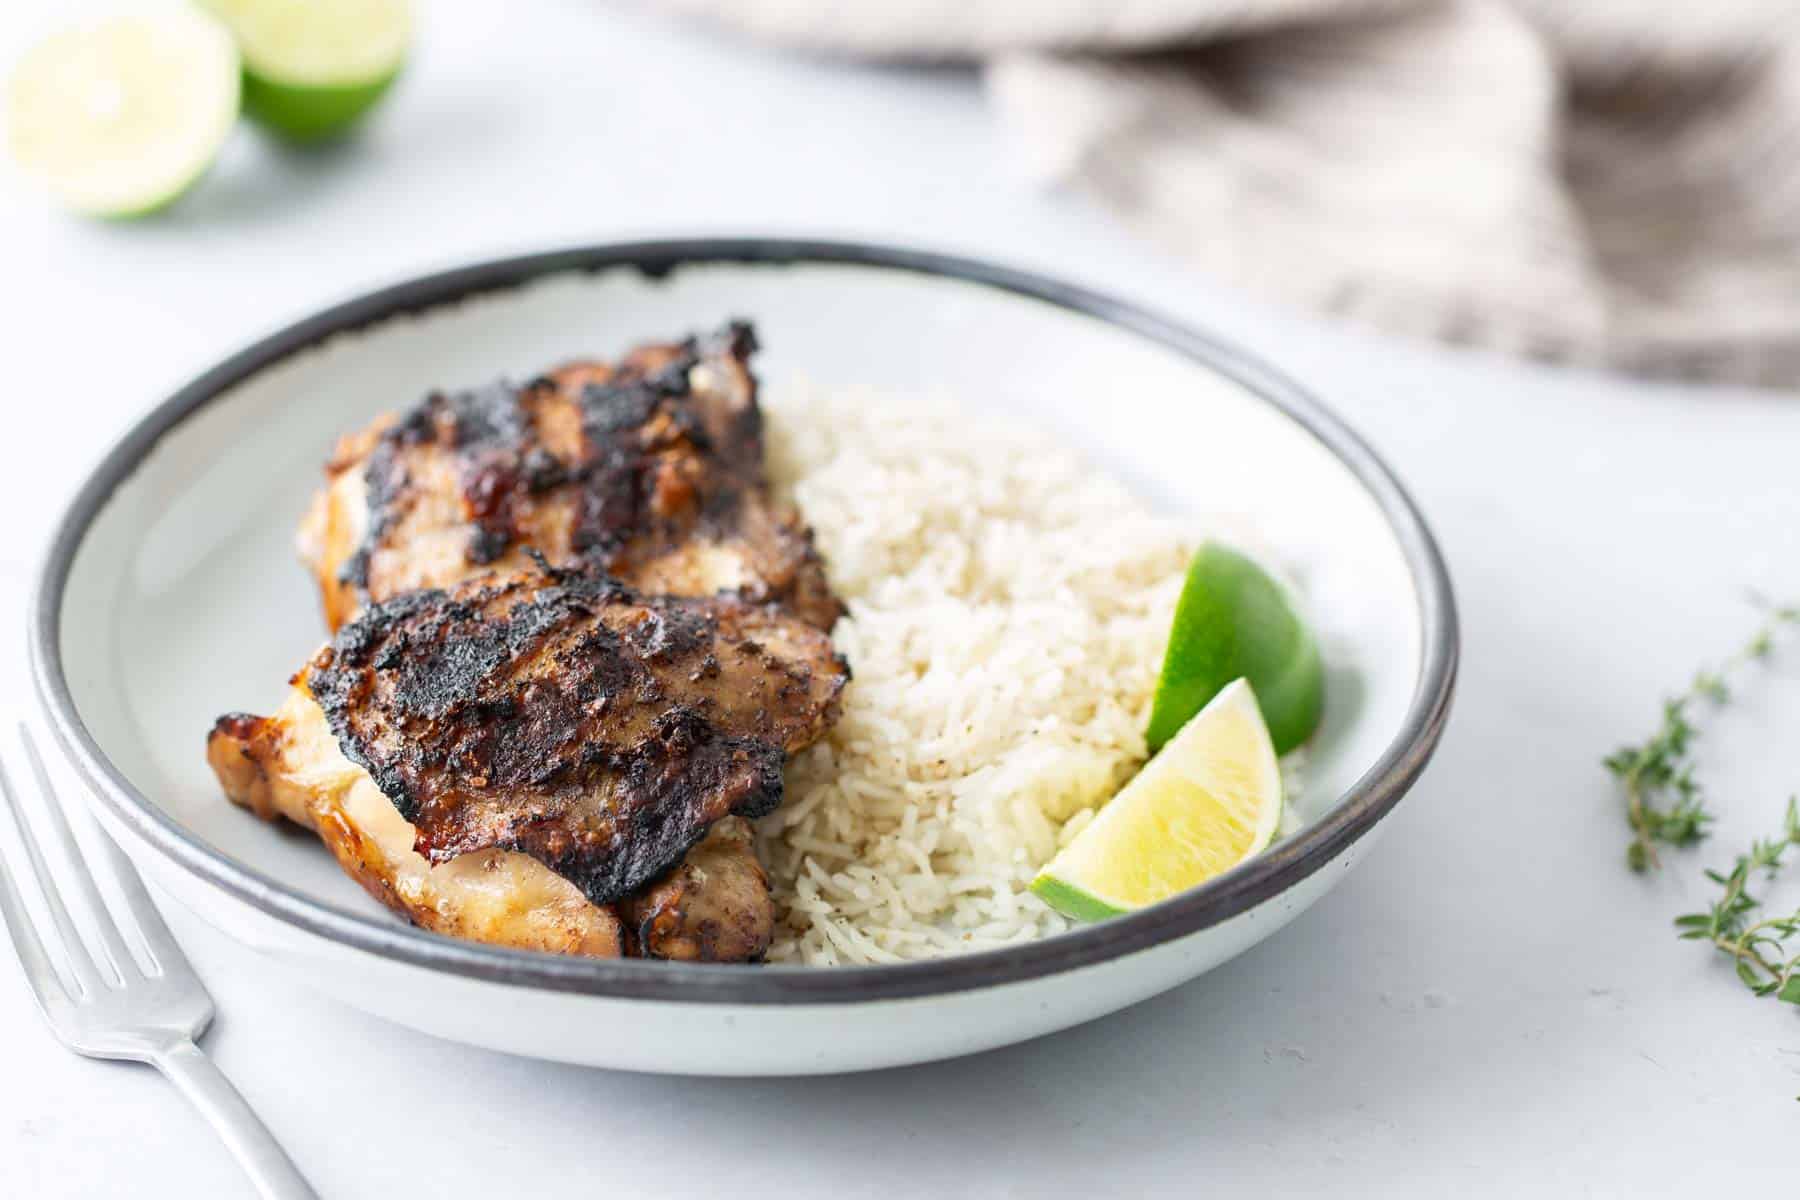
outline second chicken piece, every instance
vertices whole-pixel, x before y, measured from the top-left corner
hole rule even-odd
[[[750,326],[740,322],[707,339],[640,345],[615,362],[572,361],[520,387],[501,382],[470,391],[434,393],[414,408],[343,439],[327,467],[328,480],[300,528],[300,550],[320,585],[328,623],[335,629],[363,606],[416,588],[447,586],[476,574],[526,567],[532,550],[558,565],[596,565],[643,593],[695,596],[727,593],[757,603],[774,602],[827,632],[841,612],[805,525],[794,507],[772,499],[765,478],[761,412],[749,360],[757,345]]]

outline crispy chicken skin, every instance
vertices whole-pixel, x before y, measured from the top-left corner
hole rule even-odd
[[[207,757],[230,800],[267,819],[285,818],[317,833],[343,867],[371,896],[419,926],[445,935],[517,948],[598,957],[616,957],[625,951],[625,934],[614,908],[594,905],[577,888],[534,859],[515,852],[489,849],[434,866],[414,849],[415,832],[363,770],[345,758],[302,677],[277,713],[267,718],[237,713],[220,718],[207,739]]]
[[[744,823],[728,818],[764,815],[779,801],[784,758],[817,740],[833,721],[848,671],[821,630],[776,608],[727,597],[646,599],[597,570],[535,570],[409,594],[366,610],[314,657],[275,717],[222,717],[209,737],[208,756],[230,799],[265,816],[284,815],[318,831],[348,872],[375,896],[427,928],[485,941],[586,954],[615,954],[634,936],[642,953],[678,958],[747,959],[762,954],[772,931],[772,905]],[[623,932],[611,904],[624,899],[634,928]]]
[[[762,816],[780,800],[784,758],[816,742],[834,720],[847,672],[824,633],[776,608],[728,598],[641,597],[598,570],[588,569],[476,579],[447,590],[415,591],[371,608],[345,627],[309,666],[308,685],[348,757],[364,766],[417,832],[417,848],[433,863],[494,846],[522,851],[545,863],[598,904],[620,899],[675,864],[712,824],[728,815]]]
[[[828,586],[809,531],[793,508],[770,498],[763,471],[762,418],[748,361],[756,346],[752,328],[739,322],[704,340],[639,346],[615,362],[583,361],[567,364],[520,387],[500,383],[475,391],[433,394],[411,410],[342,439],[326,469],[328,479],[300,528],[300,551],[319,583],[328,622],[335,630],[363,606],[421,587],[445,587],[475,575],[528,567],[527,550],[539,551],[557,565],[597,565],[643,593],[697,596],[725,592],[755,603],[778,603],[825,631],[842,611]]]

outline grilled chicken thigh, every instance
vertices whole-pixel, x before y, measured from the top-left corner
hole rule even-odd
[[[327,467],[328,481],[301,526],[300,551],[319,581],[328,622],[336,629],[366,602],[386,600],[414,588],[447,586],[476,574],[526,567],[529,549],[560,565],[597,565],[646,594],[703,595],[726,592],[754,602],[776,602],[826,631],[842,610],[827,584],[809,532],[792,507],[772,500],[764,477],[761,415],[748,360],[756,345],[750,326],[735,323],[708,340],[640,346],[616,362],[572,362],[526,384],[431,395],[414,409],[343,439]]]
[[[640,346],[615,363],[574,362],[526,385],[431,396],[413,410],[342,439],[300,532],[301,554],[316,575],[333,630],[371,603],[397,601],[302,672],[286,705],[273,718],[223,717],[209,740],[209,756],[230,797],[265,816],[284,815],[318,832],[353,878],[420,925],[459,937],[571,953],[741,961],[760,957],[773,935],[773,902],[745,820],[719,813],[765,811],[779,794],[781,755],[818,736],[833,717],[846,670],[814,632],[764,610],[772,604],[825,632],[841,612],[799,513],[772,500],[766,487],[749,326],[731,325],[709,340]],[[628,812],[581,809],[566,773],[556,788],[520,769],[539,749],[516,739],[553,722],[580,724],[567,705],[576,691],[612,740],[580,746],[592,774],[610,754],[615,772],[598,789]],[[511,610],[525,603],[542,619],[545,586],[581,591],[612,614],[527,664],[512,661]],[[473,663],[470,654],[490,654],[481,668],[522,673],[442,728],[408,707]],[[695,623],[761,631],[734,644],[744,653],[674,667],[679,643],[699,644]],[[625,617],[634,597],[592,575],[595,566],[649,594],[719,598],[717,608],[650,605]],[[763,736],[726,744],[709,720],[738,703],[762,704],[733,712]],[[363,652],[373,637],[388,655],[413,654],[406,685]],[[486,752],[518,776],[502,801],[493,770],[470,763]],[[441,600],[410,595],[420,588],[450,588],[479,576],[490,581]],[[546,559],[590,570],[542,577]],[[576,769],[547,756],[537,765],[552,774]],[[797,724],[780,713],[797,705],[814,711]],[[642,748],[661,744],[660,776]],[[752,676],[782,677],[771,695]],[[785,649],[804,669],[786,674]]]
[[[784,758],[817,740],[832,723],[848,671],[821,630],[774,607],[727,597],[645,598],[592,568],[522,572],[417,592],[374,606],[344,627],[298,676],[289,700],[273,718],[223,717],[209,736],[208,757],[231,799],[266,816],[280,813],[318,830],[344,866],[374,895],[428,928],[503,944],[590,954],[614,954],[634,935],[640,952],[672,957],[750,958],[766,949],[772,917],[766,882],[743,829],[721,822],[767,813],[779,799]],[[624,932],[612,904],[622,900],[636,928]]]
[[[434,862],[495,846],[525,851],[577,884],[597,904],[619,899],[674,864],[711,824],[729,814],[764,816],[779,800],[784,757],[816,742],[834,718],[846,672],[823,632],[779,610],[722,597],[695,599],[641,597],[592,569],[474,580],[451,589],[414,592],[376,606],[345,627],[309,668],[308,685],[348,755],[361,762],[418,833],[418,849]]]

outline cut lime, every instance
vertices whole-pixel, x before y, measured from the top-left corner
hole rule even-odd
[[[1162,670],[1157,684],[1147,736],[1150,749],[1155,752],[1232,680],[1247,677],[1260,701],[1277,753],[1284,754],[1307,740],[1318,727],[1323,705],[1323,671],[1317,644],[1293,608],[1283,588],[1250,559],[1218,543],[1207,543],[1195,554],[1177,606]]]
[[[215,21],[183,5],[119,14],[55,34],[25,54],[8,84],[6,126],[10,149],[17,162],[71,208],[94,216],[127,217],[159,209],[181,195],[213,162],[236,121],[240,92],[238,55],[229,35]]]
[[[1031,890],[1060,912],[1079,920],[1097,920],[1157,903],[1215,877],[1265,848],[1274,837],[1282,809],[1282,782],[1275,751],[1251,686],[1241,679],[1228,685],[1164,747],[1036,877]]]
[[[378,101],[401,71],[411,42],[412,24],[408,0],[202,0],[208,8],[228,24],[238,41],[244,60],[244,104],[248,113],[277,132],[299,141],[320,141],[344,132]]]

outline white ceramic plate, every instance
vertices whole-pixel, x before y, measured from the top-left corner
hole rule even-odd
[[[100,818],[145,874],[197,913],[316,986],[362,1008],[438,1035],[522,1054],[638,1070],[727,1074],[829,1072],[924,1061],[1012,1043],[1112,1012],[1206,971],[1274,932],[1339,882],[1431,754],[1448,711],[1458,646],[1449,582],[1426,527],[1391,475],[1344,425],[1277,375],[1206,338],[1100,295],[979,263],[871,246],[755,240],[606,245],[487,263],[402,284],[323,312],[227,359],[149,413],[105,459],[66,513],[39,583],[31,631],[35,678],[61,743],[93,786]],[[371,903],[310,837],[257,822],[224,801],[202,758],[203,734],[221,711],[273,709],[289,674],[323,637],[314,589],[292,556],[292,530],[335,436],[437,388],[526,375],[558,359],[715,325],[731,315],[754,318],[765,347],[759,374],[906,394],[932,390],[1049,426],[1164,508],[1250,524],[1303,577],[1329,659],[1328,709],[1298,808],[1303,827],[1264,855],[1197,890],[1140,914],[1016,948],[905,966],[823,969],[579,960],[457,942],[407,927]]]

